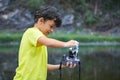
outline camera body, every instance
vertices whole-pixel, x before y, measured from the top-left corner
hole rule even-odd
[[[78,45],[80,44],[76,43],[78,44],[74,47],[69,48],[69,55],[68,56],[64,54],[62,58],[62,64],[66,64],[68,62],[73,62],[71,63],[76,64],[81,61],[80,60],[78,57],[78,52],[79,46]]]

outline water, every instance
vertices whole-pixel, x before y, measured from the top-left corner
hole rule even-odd
[[[120,51],[118,46],[116,47],[117,46],[112,47],[114,46],[98,46],[100,47],[96,46],[81,46],[79,52],[79,56],[81,64],[80,67],[81,65],[81,70],[80,79],[83,80],[120,80]],[[63,69],[62,72],[62,80],[79,80],[79,68],[78,66],[74,69]],[[53,55],[55,54],[50,53],[49,55],[50,57],[49,62],[54,64],[59,63],[59,60],[57,60],[61,58],[58,58],[62,56],[62,54],[60,53]],[[59,71],[54,72],[48,73],[48,79],[46,80],[58,80],[60,79],[60,75]]]
[[[80,46],[79,51],[79,58],[81,63],[80,67],[81,65],[80,79],[83,80],[120,80],[120,46]],[[12,80],[13,77],[15,73],[15,69],[17,65],[17,59],[18,47],[14,46],[5,47],[4,45],[4,47],[0,47],[0,80]],[[64,54],[68,54],[68,49],[52,49],[50,48],[48,49],[49,53],[49,63],[55,64],[59,64],[60,61],[63,55]],[[77,66],[76,68],[72,69],[62,69],[62,80],[79,80],[79,67]],[[60,78],[60,74],[58,69],[57,71],[51,72],[48,73],[48,75],[47,80],[59,80]]]

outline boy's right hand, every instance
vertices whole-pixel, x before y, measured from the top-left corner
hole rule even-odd
[[[64,47],[72,47],[76,46],[76,42],[79,43],[75,40],[71,40],[67,42],[64,44]]]

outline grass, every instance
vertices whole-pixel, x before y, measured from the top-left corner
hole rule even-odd
[[[58,34],[57,37],[54,33],[53,35],[50,35],[50,37],[60,40],[62,40],[66,41],[72,39],[82,42],[102,42],[106,41],[113,42],[113,41],[120,42],[120,37],[116,36],[104,35],[97,35],[99,34],[91,35],[86,35],[72,34]]]
[[[18,45],[0,45],[0,54],[3,53],[10,53],[8,54],[13,53],[18,53],[19,47]]]
[[[99,34],[91,35],[87,35],[73,34],[52,34],[47,37],[49,37],[57,39],[57,40],[66,41],[73,39],[78,41],[81,42],[102,42],[106,41],[111,42],[120,42],[120,37],[116,36],[106,35],[97,35]],[[22,37],[22,33],[9,33],[11,34],[5,33],[1,33],[0,36],[0,43],[5,43],[16,42],[20,42],[20,41]]]
[[[21,40],[22,36],[22,34],[20,33],[14,34],[10,33],[12,34],[2,33],[4,34],[0,34],[0,43],[6,43],[15,42],[19,42]]]
[[[120,37],[116,36],[106,35],[98,35],[100,34],[91,35],[85,34],[87,35],[83,34],[85,35],[78,34],[72,33],[74,34],[70,34],[60,33],[62,34],[57,33],[55,34],[50,34],[48,37],[54,38],[62,41],[67,41],[71,39],[78,40],[76,41],[83,42],[102,42],[106,41],[111,42],[120,42]],[[23,32],[18,32],[10,33],[2,32],[0,35],[0,48],[1,46],[0,51],[2,53],[16,52],[16,54],[19,48],[19,44],[23,34]],[[60,53],[59,52],[63,51],[63,53],[67,53],[65,52],[69,50],[65,49],[62,49],[64,48],[55,50],[54,49],[48,48],[48,50],[50,50],[52,52],[56,51],[56,52]],[[84,46],[81,47],[84,48]]]

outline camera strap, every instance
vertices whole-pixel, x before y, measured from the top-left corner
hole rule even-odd
[[[62,68],[61,70],[62,65],[62,61],[61,60],[59,69],[60,75],[60,80],[62,79]]]
[[[60,80],[62,80],[62,67],[61,69],[62,65],[62,61],[61,60],[59,69],[60,75]],[[79,70],[79,80],[80,80],[81,70],[80,61],[78,62]]]
[[[80,77],[81,73],[81,70],[80,61],[78,62],[79,68],[79,80],[80,80],[80,79],[81,75]]]

